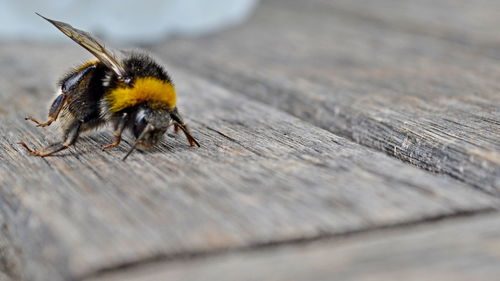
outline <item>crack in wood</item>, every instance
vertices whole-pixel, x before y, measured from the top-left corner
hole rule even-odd
[[[174,253],[167,255],[159,255],[137,261],[133,261],[110,267],[101,269],[90,273],[79,276],[75,279],[82,281],[112,274],[116,272],[120,272],[124,274],[128,271],[136,269],[145,266],[158,263],[168,263],[176,261],[189,261],[202,259],[229,254],[241,253],[265,250],[267,251],[282,247],[303,245],[320,241],[326,241],[377,232],[382,231],[392,231],[405,228],[410,228],[438,222],[444,220],[451,221],[464,218],[491,214],[499,211],[498,208],[486,208],[481,210],[460,212],[450,215],[441,215],[427,218],[423,220],[410,221],[398,224],[379,226],[362,230],[348,231],[334,234],[325,232],[325,233],[311,237],[306,237],[287,240],[271,241],[249,245],[244,247],[238,247],[226,249],[216,249],[208,251],[198,251]]]

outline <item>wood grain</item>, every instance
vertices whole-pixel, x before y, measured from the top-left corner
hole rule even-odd
[[[267,280],[280,281],[318,281],[341,280],[349,281],[424,280],[458,281],[481,280],[496,280],[500,274],[500,216],[496,214],[444,222],[440,222],[390,231],[386,230],[368,234],[356,235],[331,241],[322,241],[306,245],[290,246],[278,249],[243,252],[179,262],[153,264],[131,270],[104,275],[87,281],[130,281],[177,280],[194,281],[211,280],[230,281],[234,280],[249,281]]]
[[[482,53],[496,59],[500,58],[498,50],[500,43],[500,36],[498,32],[500,21],[497,15],[500,11],[500,3],[493,0],[481,0],[472,2],[466,0],[448,1],[416,0],[404,1],[388,0],[376,1],[363,0],[359,1],[337,0],[333,1],[325,0],[316,0],[318,4],[333,8],[336,16],[364,21],[390,29],[395,29],[421,36],[430,36],[439,38],[472,49],[480,49]]]
[[[455,180],[431,174],[321,129],[270,106],[253,101],[237,92],[227,90],[177,67],[169,67],[180,94],[180,107],[202,147],[198,149],[188,147],[183,137],[170,134],[159,147],[150,151],[134,153],[126,162],[119,161],[129,147],[129,141],[113,151],[101,152],[98,147],[112,141],[112,134],[106,131],[85,137],[73,148],[57,156],[42,159],[29,156],[16,144],[21,138],[35,146],[41,146],[58,137],[52,128],[36,128],[22,119],[26,115],[44,116],[46,109],[42,104],[50,101],[53,77],[57,76],[70,61],[75,61],[82,53],[72,45],[49,46],[11,43],[0,46],[0,63],[11,65],[0,69],[0,101],[3,121],[0,125],[0,209],[4,222],[8,246],[15,255],[2,263],[8,274],[23,280],[77,280],[98,275],[102,272],[145,262],[202,253],[322,237],[386,226],[497,208],[498,200]]]
[[[400,16],[395,15],[398,8],[383,10],[393,1],[382,1],[385,5],[374,10],[373,19],[342,12],[352,6],[350,10],[371,13],[369,7],[379,5],[372,2],[367,9],[357,9],[360,4],[349,4],[353,1],[294,1],[276,0],[263,2],[249,23],[222,33],[196,40],[184,39],[175,40],[153,48],[174,64],[254,99],[273,106],[330,131],[433,172],[445,174],[493,194],[500,194],[500,75],[500,64],[484,54],[480,46],[475,48],[427,34],[422,34],[400,27]],[[456,13],[453,18],[462,17],[462,9],[448,10],[444,8],[437,13]],[[436,8],[428,1],[421,4],[411,1],[422,10]],[[488,25],[498,31],[497,21],[482,21],[481,25]],[[476,8],[486,13],[490,6],[494,10],[498,5],[492,4]],[[470,21],[479,18],[474,12],[464,14]],[[456,5],[451,1],[441,1],[443,7]],[[406,25],[413,26],[409,20]]]

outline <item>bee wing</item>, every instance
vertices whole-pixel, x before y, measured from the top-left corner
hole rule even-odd
[[[117,74],[120,79],[125,79],[126,75],[126,72],[121,62],[114,56],[100,43],[88,33],[84,31],[77,29],[66,23],[49,19],[37,13],[36,14],[46,20],[52,24],[67,36],[87,50],[99,59],[103,63]]]

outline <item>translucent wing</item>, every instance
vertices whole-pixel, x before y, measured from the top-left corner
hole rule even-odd
[[[49,19],[37,13],[36,14],[46,20],[52,24],[70,38],[77,43],[83,47],[99,59],[103,63],[117,74],[120,79],[125,80],[127,75],[125,70],[121,62],[115,57],[101,44],[87,32],[77,29],[68,24],[61,22]]]

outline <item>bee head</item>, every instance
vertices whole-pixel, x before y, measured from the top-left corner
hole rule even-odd
[[[136,138],[137,145],[144,148],[150,148],[154,146],[160,142],[168,128],[171,125],[172,121],[168,110],[164,108],[155,109],[155,108],[148,106],[144,106],[139,108],[133,116],[131,122],[132,122],[131,127],[133,133]]]

